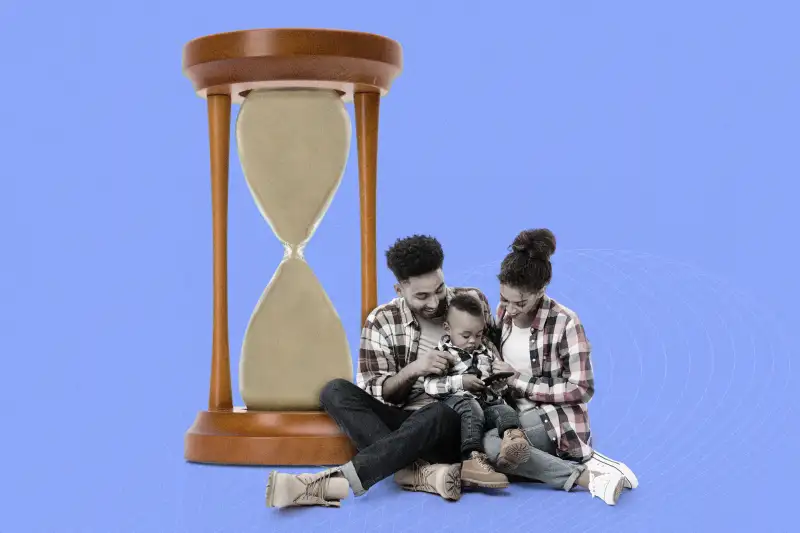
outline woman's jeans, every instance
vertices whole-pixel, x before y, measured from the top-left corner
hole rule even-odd
[[[557,457],[555,443],[550,439],[544,426],[538,409],[532,409],[519,414],[520,424],[532,446],[529,460],[517,466],[498,470],[506,474],[544,483],[552,487],[568,491],[574,487],[576,481],[586,468],[586,466]],[[495,465],[499,455],[502,441],[496,429],[492,429],[485,434],[483,442],[485,451],[491,462]]]

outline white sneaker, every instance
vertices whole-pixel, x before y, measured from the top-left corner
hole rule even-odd
[[[624,477],[617,473],[610,473],[596,474],[590,472],[589,490],[591,494],[592,498],[597,497],[601,498],[605,503],[612,506],[616,504],[623,490],[624,481]]]
[[[587,461],[585,465],[588,469],[599,474],[606,473],[617,473],[624,477],[624,487],[630,489],[634,489],[638,487],[638,479],[630,468],[623,463],[611,459],[596,451],[594,451],[592,458]]]

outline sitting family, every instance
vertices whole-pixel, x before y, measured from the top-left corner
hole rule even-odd
[[[436,238],[417,235],[398,240],[386,253],[388,267],[396,278],[397,298],[371,312],[362,330],[356,385],[346,380],[330,381],[321,392],[321,405],[358,449],[349,463],[314,474],[270,473],[267,488],[268,507],[336,506],[351,493],[358,497],[378,482],[392,475],[402,489],[435,493],[450,501],[460,499],[462,487],[505,488],[510,476],[536,481],[567,492],[578,486],[613,506],[625,488],[637,488],[637,478],[628,467],[593,450],[587,405],[594,392],[590,345],[577,314],[547,296],[545,290],[553,277],[550,259],[556,248],[555,236],[548,229],[524,230],[515,239],[499,270],[500,303],[494,315],[484,294],[476,288],[447,288],[442,270],[445,254]]]

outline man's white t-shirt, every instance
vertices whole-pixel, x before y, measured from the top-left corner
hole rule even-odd
[[[418,318],[418,322],[420,326],[421,330],[419,345],[418,354],[422,354],[426,352],[437,348],[441,339],[445,332],[442,324],[431,321],[427,319]]]
[[[441,339],[445,332],[442,324],[418,317],[417,320],[421,329],[417,355],[418,356],[426,352],[437,348]],[[420,377],[413,385],[408,398],[404,407],[407,410],[415,410],[428,404],[432,399],[424,392],[424,377]]]

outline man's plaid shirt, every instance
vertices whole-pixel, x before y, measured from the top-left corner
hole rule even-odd
[[[453,345],[449,336],[445,335],[439,344],[438,349],[443,352],[448,359],[450,364],[447,376],[431,376],[424,378],[424,390],[428,395],[439,398],[443,398],[453,394],[475,397],[490,403],[498,401],[502,396],[502,392],[507,389],[503,381],[490,387],[486,394],[477,396],[464,390],[463,385],[463,376],[469,374],[475,375],[479,378],[485,378],[493,374],[493,363],[496,355],[483,343],[474,350],[471,354]]]
[[[383,382],[417,359],[421,329],[419,324],[403,298],[395,298],[390,302],[376,308],[367,318],[361,334],[358,370],[355,380],[358,386],[383,403],[409,410],[418,409],[434,401],[434,398],[425,392],[424,379],[420,378],[414,386],[406,401],[399,405],[392,404],[383,398]],[[480,290],[472,288],[448,288],[446,296],[448,303],[453,296],[463,293],[471,293],[483,303],[486,324],[493,324],[494,320],[488,301]],[[485,343],[495,356],[496,348],[486,339]]]
[[[591,347],[579,318],[575,313],[545,295],[539,305],[531,328],[530,347],[531,368],[519,373],[513,381],[511,395],[518,398],[525,398],[535,403],[551,439],[555,442],[558,455],[564,458],[581,462],[588,460],[592,456],[591,439],[587,404],[594,394],[594,381],[590,355]],[[498,322],[502,327],[501,346],[511,333],[511,319],[505,315],[505,308],[501,305],[498,309]]]

